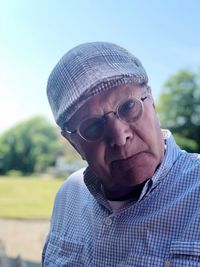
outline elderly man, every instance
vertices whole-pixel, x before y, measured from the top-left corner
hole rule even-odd
[[[159,122],[155,109],[154,102],[146,73],[140,61],[125,49],[114,44],[102,42],[95,42],[80,45],[69,51],[58,63],[49,77],[47,89],[48,98],[56,121],[60,128],[62,134],[88,163],[88,167],[71,175],[62,186],[56,196],[49,233],[44,247],[42,261],[43,266],[66,267],[80,266],[93,267],[120,267],[131,266],[136,267],[187,266],[200,266],[200,160],[198,154],[189,154],[178,147],[169,131],[160,129]]]

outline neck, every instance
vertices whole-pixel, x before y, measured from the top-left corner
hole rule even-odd
[[[137,185],[132,187],[127,193],[123,194],[119,192],[112,192],[108,190],[104,187],[102,185],[102,190],[107,199],[111,201],[120,201],[133,200],[137,201],[139,198],[143,188],[147,180],[146,180],[140,184]]]

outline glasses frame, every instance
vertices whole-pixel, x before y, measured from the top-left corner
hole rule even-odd
[[[69,130],[64,127],[62,130],[63,133],[68,133],[66,134],[72,135],[77,133],[82,139],[88,142],[97,142],[103,139],[104,135],[104,132],[101,137],[95,140],[91,140],[87,139],[81,134],[80,129],[81,124],[85,121],[89,119],[103,119],[108,115],[113,113],[118,119],[129,124],[130,124],[139,120],[139,119],[142,115],[144,111],[144,106],[143,102],[148,98],[147,93],[145,90],[145,94],[144,96],[140,98],[132,97],[127,98],[127,102],[130,99],[134,99],[140,102],[141,104],[142,110],[141,114],[135,121],[131,122],[129,122],[125,120],[120,117],[118,111],[121,106],[122,106],[123,102],[120,102],[115,111],[110,111],[105,113],[101,116],[97,117],[93,116],[95,117],[88,118],[82,122],[80,122],[75,130],[71,131]]]

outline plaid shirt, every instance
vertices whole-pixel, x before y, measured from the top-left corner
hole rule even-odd
[[[165,267],[200,267],[200,157],[196,154],[191,154],[181,150],[176,144],[172,136],[166,140],[167,147],[163,161],[151,180],[150,186],[145,186],[138,201],[128,203],[115,213],[102,193],[100,184],[87,167],[85,173],[81,170],[71,175],[62,186],[56,196],[49,234],[43,250],[42,261],[42,266],[63,267]]]

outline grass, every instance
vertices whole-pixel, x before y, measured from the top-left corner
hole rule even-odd
[[[54,179],[45,179],[25,177],[21,178],[15,178],[0,176],[0,218],[21,219],[49,219],[52,211],[54,198],[57,191],[63,181]]]

